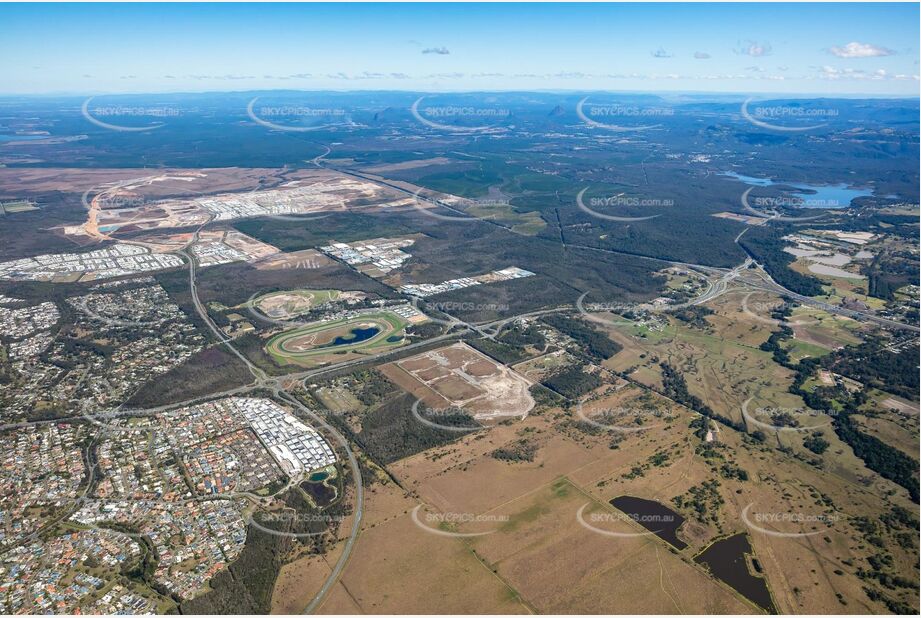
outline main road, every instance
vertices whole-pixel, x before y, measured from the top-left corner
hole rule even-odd
[[[817,307],[829,313],[840,315],[864,322],[869,322],[895,330],[905,330],[917,333],[921,331],[917,326],[878,316],[874,314],[845,308],[837,305],[833,305],[814,298],[802,295],[789,290],[776,282],[764,271],[759,268],[758,274],[763,282],[745,282],[751,287],[779,294],[788,297],[801,303]]]
[[[346,454],[355,488],[355,505],[351,528],[340,556],[323,585],[305,608],[303,613],[312,613],[321,603],[344,569],[360,531],[364,505],[364,491],[361,470],[346,438],[324,419],[281,388],[281,380],[276,377],[270,377],[233,346],[231,339],[225,336],[212,321],[198,295],[196,280],[196,261],[191,249],[184,249],[180,252],[188,259],[189,271],[189,287],[194,306],[200,317],[219,341],[244,363],[257,382],[246,390],[261,388],[269,390],[278,398],[288,403],[321,428],[338,443],[342,450]],[[201,228],[195,232],[189,247],[197,241]]]

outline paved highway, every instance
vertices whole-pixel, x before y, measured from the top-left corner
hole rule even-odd
[[[267,388],[278,398],[288,403],[322,429],[337,442],[346,455],[350,468],[355,489],[355,507],[350,531],[339,559],[320,589],[303,611],[310,614],[321,604],[330,589],[338,579],[348,560],[360,530],[364,505],[363,481],[360,468],[346,438],[330,424],[281,388],[281,378],[267,376],[264,371],[254,365],[240,352],[233,346],[232,341],[221,332],[213,322],[199,298],[195,279],[196,271],[196,262],[191,252],[184,249],[182,253],[186,256],[189,262],[189,285],[193,303],[201,318],[224,345],[245,364],[256,381],[255,385],[246,389]],[[193,243],[198,239],[200,229],[194,234]]]
[[[814,298],[795,293],[777,283],[765,272],[758,266],[758,275],[762,277],[762,282],[745,282],[751,287],[776,293],[790,298],[798,302],[819,308],[829,313],[846,316],[859,321],[875,323],[880,326],[897,330],[905,330],[913,332],[921,332],[919,327],[882,317],[871,313],[847,309],[837,305],[833,305]]]

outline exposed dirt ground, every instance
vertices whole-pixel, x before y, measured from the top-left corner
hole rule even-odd
[[[533,407],[535,403],[529,392],[531,382],[511,369],[496,362],[464,343],[457,343],[446,347],[426,352],[381,367],[382,373],[432,408],[461,407],[472,412],[474,417],[480,420],[525,416]]]

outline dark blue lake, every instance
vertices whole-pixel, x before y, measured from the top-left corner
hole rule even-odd
[[[685,520],[681,515],[656,501],[632,496],[624,495],[608,501],[611,505],[627,514],[636,522],[675,547],[680,550],[686,548],[687,544],[677,537],[677,532]]]
[[[776,613],[771,595],[763,576],[751,574],[745,555],[751,555],[753,565],[758,565],[753,556],[753,550],[746,534],[740,533],[714,542],[694,559],[697,563],[706,565],[713,575],[727,584],[753,602],[771,613]],[[760,566],[755,567],[760,570]]]
[[[380,328],[374,327],[362,328],[358,327],[351,330],[348,336],[338,336],[331,342],[323,347],[332,347],[344,345],[349,345],[361,342],[370,339],[380,332]]]
[[[805,183],[783,182],[747,176],[732,172],[723,172],[721,175],[735,179],[752,186],[759,186],[764,187],[776,185],[792,187],[799,190],[791,192],[792,195],[803,200],[802,208],[826,208],[831,209],[848,207],[854,198],[870,196],[874,192],[870,189],[863,189],[850,187],[844,183],[833,185],[813,185]]]

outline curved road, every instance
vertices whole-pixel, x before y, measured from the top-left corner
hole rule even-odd
[[[271,391],[276,397],[290,404],[335,438],[346,454],[355,484],[355,508],[351,530],[339,559],[318,592],[304,610],[304,613],[311,613],[321,604],[329,590],[337,581],[348,560],[360,530],[364,504],[363,482],[359,465],[345,437],[326,421],[281,388],[281,378],[273,378],[266,375],[264,371],[254,365],[232,345],[232,341],[223,334],[213,322],[199,298],[195,280],[196,270],[195,260],[190,250],[183,249],[181,253],[187,257],[189,262],[189,285],[193,303],[199,315],[218,339],[222,343],[245,364],[257,382],[253,388],[265,388]],[[197,241],[201,227],[195,233],[189,246]]]

